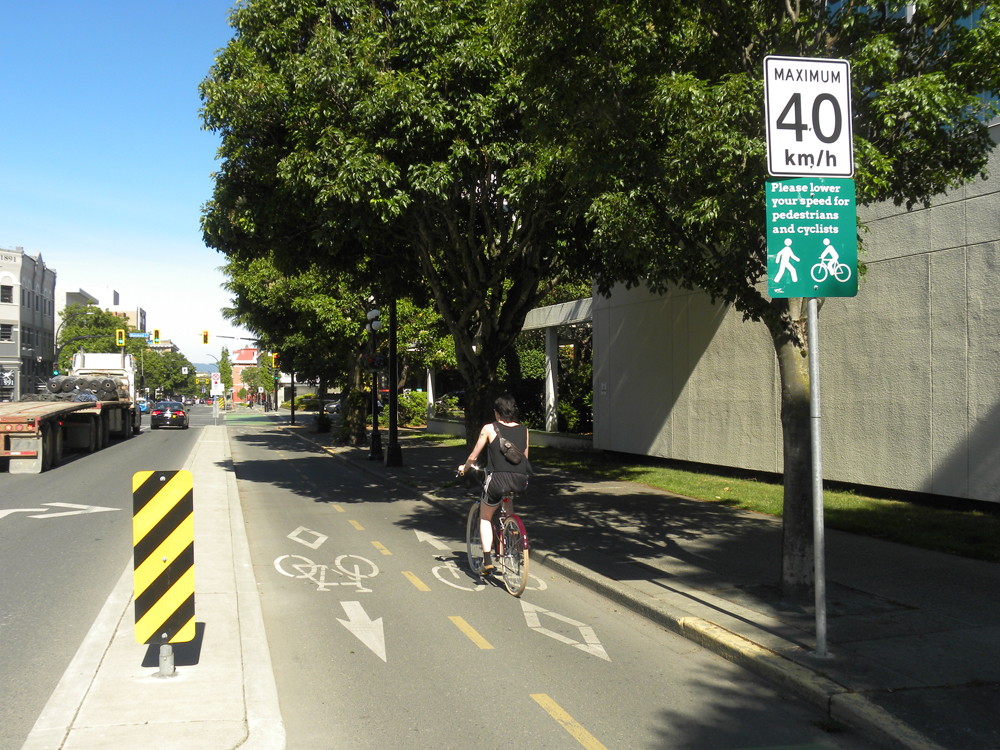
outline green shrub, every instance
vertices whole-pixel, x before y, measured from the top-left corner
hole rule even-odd
[[[464,410],[459,406],[458,397],[447,397],[440,400],[435,410],[435,415],[439,417],[460,418],[464,418]]]
[[[406,394],[401,394],[398,399],[399,426],[405,426],[422,425],[426,423],[427,408],[428,402],[427,397],[427,393],[423,391],[412,391]]]

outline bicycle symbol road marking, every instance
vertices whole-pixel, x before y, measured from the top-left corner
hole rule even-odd
[[[458,589],[475,592],[481,591],[485,588],[485,584],[478,582],[474,583],[472,587],[466,586],[455,582],[455,580],[469,580],[468,575],[458,568],[457,563],[453,560],[447,560],[443,566],[435,566],[432,570],[433,575],[443,583]],[[448,580],[440,571],[447,571],[453,580]]]
[[[547,589],[547,585],[544,580],[530,573],[528,576],[529,581],[534,581],[536,585],[530,584],[526,585],[526,590],[537,591],[543,591]]]
[[[310,580],[317,585],[317,591],[324,592],[333,586],[356,586],[359,593],[371,593],[372,589],[364,587],[363,580],[377,576],[380,570],[371,560],[355,555],[342,555],[336,558],[333,569],[326,565],[316,563],[306,557],[298,555],[284,555],[277,558],[274,562],[276,570],[287,577]],[[348,579],[347,581],[327,581],[327,571]],[[344,562],[348,557],[360,562],[349,562],[350,570]],[[286,569],[286,565],[296,572],[293,573]]]

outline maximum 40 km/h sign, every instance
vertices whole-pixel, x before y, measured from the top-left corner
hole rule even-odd
[[[852,177],[854,173],[850,65],[848,60],[767,56],[764,61],[766,122],[767,126],[768,171],[774,177]]]

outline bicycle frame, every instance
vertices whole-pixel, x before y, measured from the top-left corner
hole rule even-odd
[[[529,555],[529,546],[528,537],[523,522],[513,511],[513,499],[517,493],[505,493],[491,519],[493,542],[491,554],[509,592],[515,596],[520,596],[526,586]],[[467,547],[470,566],[475,573],[483,575],[483,559],[480,529],[480,500],[470,508],[467,520]],[[482,486],[483,480],[481,470],[476,467],[475,477]]]

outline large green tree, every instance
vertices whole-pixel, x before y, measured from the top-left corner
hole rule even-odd
[[[537,171],[524,130],[519,77],[487,19],[488,4],[480,0],[376,2],[369,0],[248,0],[230,14],[236,36],[220,54],[201,88],[204,126],[222,135],[221,164],[202,220],[206,243],[245,263],[272,253],[283,270],[314,262],[326,269],[349,273],[373,289],[381,307],[395,295],[432,297],[452,338],[470,402],[466,418],[473,438],[488,413],[497,385],[496,366],[512,345],[526,315],[557,279],[590,272],[582,254],[582,222],[573,220],[565,181],[557,170]]]
[[[561,171],[587,197],[578,204],[593,232],[600,259],[598,281],[603,292],[616,282],[645,283],[656,293],[674,285],[701,289],[751,320],[763,322],[770,332],[780,372],[784,459],[784,533],[782,583],[789,593],[812,585],[812,501],[807,358],[803,300],[770,299],[763,289],[767,263],[764,191],[767,178],[762,61],[769,55],[849,59],[852,70],[857,197],[861,205],[889,199],[911,207],[983,173],[992,144],[987,130],[1000,84],[998,2],[923,0],[919,3],[806,0],[708,0],[696,3],[679,0],[513,0],[496,6],[495,17],[524,77],[525,125],[540,142],[536,169]]]
[[[365,402],[349,395],[369,387],[362,360],[370,344],[365,328],[368,312],[373,306],[370,290],[356,288],[348,275],[325,272],[316,265],[297,273],[281,273],[271,255],[247,263],[230,261],[224,269],[228,280],[224,286],[233,295],[231,307],[224,310],[224,315],[259,335],[270,350],[277,351],[282,368],[302,378],[342,388],[342,413],[356,412],[344,422],[350,427],[345,437],[354,442],[363,442]],[[437,365],[449,358],[441,349],[444,335],[440,318],[431,307],[421,307],[406,298],[398,302],[397,325],[397,354],[403,379],[407,370]],[[386,337],[382,334],[379,349],[384,352]]]
[[[54,369],[64,373],[68,371],[74,352],[81,350],[94,353],[108,353],[122,351],[116,341],[116,330],[126,331],[125,352],[134,355],[137,363],[140,361],[140,353],[148,348],[145,338],[129,337],[128,333],[139,331],[119,316],[95,306],[75,304],[67,306],[61,313],[62,320],[58,329],[57,350],[57,361]]]

